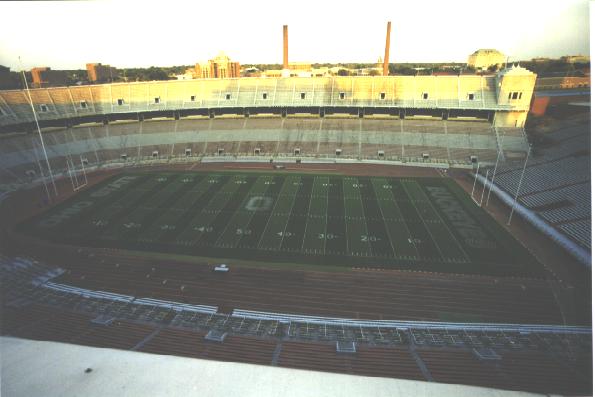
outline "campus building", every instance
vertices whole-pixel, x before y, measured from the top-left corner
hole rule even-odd
[[[494,49],[479,49],[469,56],[467,64],[470,66],[480,70],[486,70],[492,66],[500,67],[504,65],[506,61],[506,56],[500,52]]]

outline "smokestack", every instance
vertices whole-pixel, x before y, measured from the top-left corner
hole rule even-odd
[[[283,25],[283,69],[288,69],[288,27],[287,25]]]
[[[387,22],[387,28],[386,39],[385,52],[383,68],[383,76],[388,76],[389,55],[390,43],[391,25],[391,21]]]

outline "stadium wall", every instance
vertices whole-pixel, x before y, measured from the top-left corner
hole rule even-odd
[[[357,77],[271,78],[243,78],[124,83],[39,89],[30,90],[31,101],[43,126],[68,126],[90,121],[110,121],[105,115],[112,119],[127,118],[167,117],[178,118],[195,114],[213,116],[224,114],[248,115],[261,113],[284,115],[303,112],[322,116],[333,113],[347,113],[361,117],[374,114],[386,114],[403,118],[408,115],[419,115],[446,118],[460,116],[487,118],[498,126],[522,127],[528,112],[536,75],[522,68],[512,68],[493,76],[413,76]],[[16,126],[31,125],[34,120],[28,93],[22,90],[0,91],[0,127],[4,131],[14,130]],[[513,92],[522,92],[522,96],[511,98]]]

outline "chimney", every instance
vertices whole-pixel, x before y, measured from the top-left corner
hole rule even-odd
[[[383,68],[383,76],[388,76],[389,55],[390,43],[391,25],[391,21],[387,22],[387,28],[386,39],[385,52]]]
[[[287,25],[283,25],[283,69],[288,69],[288,27]]]

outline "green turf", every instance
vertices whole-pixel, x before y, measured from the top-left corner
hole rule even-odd
[[[452,180],[445,178],[346,177],[335,175],[305,175],[285,173],[161,172],[157,173],[131,173],[115,176],[83,192],[19,226],[21,232],[59,243],[97,247],[107,247],[172,254],[269,262],[301,263],[310,265],[376,267],[413,270],[498,275],[544,276],[543,267],[511,236],[469,198]]]

